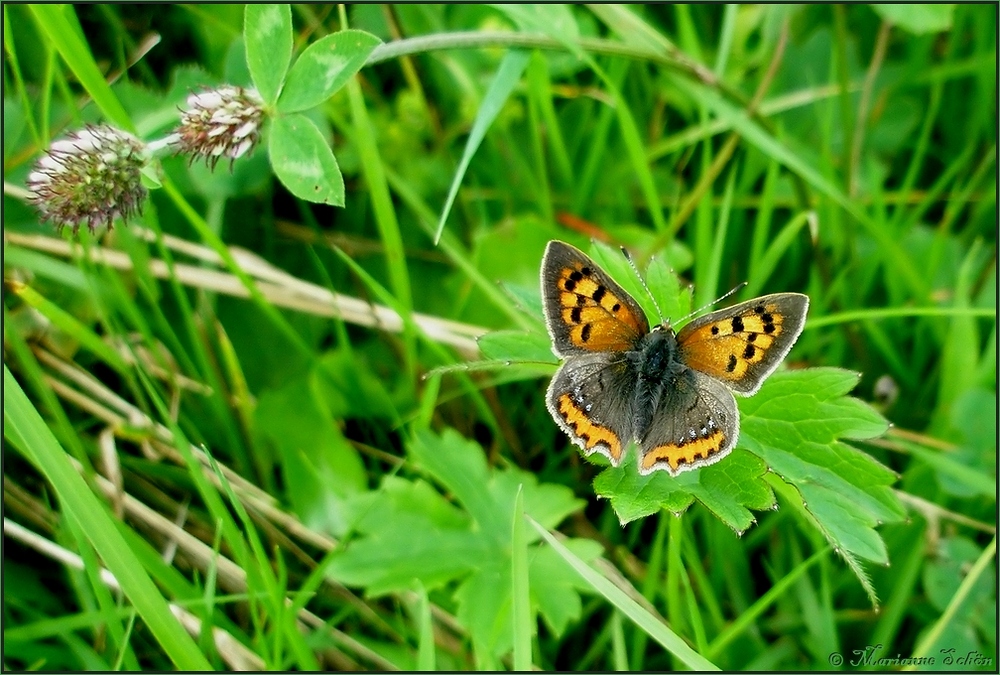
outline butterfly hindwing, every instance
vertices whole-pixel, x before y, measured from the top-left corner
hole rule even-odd
[[[618,394],[629,391],[636,377],[634,368],[616,354],[602,353],[591,353],[568,358],[553,378],[547,392],[546,404],[555,421],[587,455],[597,452],[604,455],[617,467],[624,451],[633,436],[630,398]]]
[[[745,395],[754,394],[787,354],[802,331],[808,306],[808,296],[796,293],[780,293],[764,296],[711,313],[694,320],[682,328],[678,335],[680,359],[689,367],[723,382],[735,392]]]
[[[725,457],[733,448],[739,435],[739,414],[732,392],[722,383],[707,375],[688,369],[674,380],[672,387],[665,389],[657,405],[648,430],[640,441],[640,473],[644,475],[658,469],[666,470],[673,475],[713,463]]]
[[[598,352],[619,352],[634,348],[635,344],[649,331],[648,321],[638,303],[588,257],[572,245],[552,240],[548,245],[542,263],[541,276],[542,296],[547,322],[555,353],[561,357]]]

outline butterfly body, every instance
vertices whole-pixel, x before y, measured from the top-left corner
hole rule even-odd
[[[581,251],[563,242],[552,241],[546,249],[541,272],[543,304],[554,353],[565,360],[547,391],[547,406],[555,421],[586,454],[601,453],[617,467],[629,442],[636,441],[640,450],[639,472],[645,474],[664,469],[673,475],[719,461],[732,450],[739,435],[739,416],[733,392],[751,396],[790,350],[803,326],[809,298],[800,294],[784,293],[765,296],[696,318],[676,333],[668,322],[651,329],[638,303]]]

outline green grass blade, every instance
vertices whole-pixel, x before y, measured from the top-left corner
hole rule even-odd
[[[611,620],[612,662],[615,670],[621,672],[626,672],[630,670],[625,642],[624,630],[620,612],[616,610],[612,612]]]
[[[202,217],[187,201],[176,186],[171,181],[164,179],[162,184],[165,193],[174,203],[202,238],[204,242],[216,252],[229,271],[238,277],[254,302],[262,311],[287,338],[291,344],[304,356],[312,358],[312,351],[295,330],[273,305],[263,296],[253,279],[240,266],[230,250]]]
[[[811,210],[797,215],[785,225],[774,239],[755,267],[754,274],[749,280],[744,292],[745,297],[757,297],[761,292],[765,283],[777,267],[782,256],[794,243],[799,232],[811,219],[815,219],[815,214]]]
[[[780,598],[808,568],[824,558],[832,549],[828,546],[813,554],[797,566],[777,582],[711,642],[706,653],[709,658],[715,658],[734,639],[747,630],[760,615]]]
[[[531,523],[548,544],[601,596],[629,618],[653,639],[693,670],[719,670],[712,662],[696,652],[679,636],[663,623],[638,604],[610,581],[571,552],[543,527],[531,519]]]
[[[72,5],[28,4],[38,23],[67,65],[110,122],[127,131],[134,132],[134,127],[131,119],[111,89],[97,65],[86,41],[80,31]]]
[[[957,610],[968,595],[980,577],[995,557],[997,546],[996,535],[984,550],[963,580],[943,613],[914,649],[912,658],[916,660],[928,655],[939,639],[947,626],[954,620]],[[915,669],[916,665],[908,665],[903,669],[910,670]]]
[[[478,110],[464,150],[463,155],[455,174],[438,223],[434,238],[435,245],[439,240],[462,181],[473,156],[485,137],[487,131],[520,79],[530,59],[530,52],[512,51],[505,56]]]
[[[524,672],[532,669],[532,642],[533,626],[529,591],[527,538],[524,523],[523,485],[518,487],[513,510],[512,539],[512,604],[514,637],[513,642],[513,665],[515,670]]]
[[[356,77],[349,81],[347,86],[356,134],[356,145],[360,156],[362,171],[370,192],[376,224],[385,250],[390,282],[401,314],[410,315],[413,309],[412,293],[407,263],[398,221],[386,178],[385,171],[375,138],[375,132]],[[406,370],[412,381],[417,369],[415,339],[410,322],[404,322],[403,336]]]
[[[159,591],[112,522],[106,510],[81,477],[65,458],[65,454],[8,369],[4,365],[4,435],[30,459],[46,477],[58,496],[67,517],[74,518],[114,576],[168,656],[180,670],[207,670],[211,667],[192,639],[173,616]]]
[[[69,335],[80,341],[81,345],[119,373],[125,373],[128,368],[121,356],[110,347],[88,327],[84,325],[73,316],[41,295],[31,287],[24,285],[15,285],[14,291],[21,299],[51,321],[53,325]]]

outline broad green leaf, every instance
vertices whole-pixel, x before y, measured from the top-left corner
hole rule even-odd
[[[298,113],[284,117],[275,118],[272,123],[269,147],[272,166],[279,179],[292,194],[306,201],[340,206],[344,206],[344,187],[343,178],[336,160],[325,138],[312,121]]]
[[[766,470],[764,463],[754,455],[738,449],[722,461],[699,470],[682,473],[675,478],[660,470],[644,477],[638,471],[634,443],[625,459],[617,468],[609,467],[594,480],[594,489],[598,495],[609,499],[622,524],[653,514],[662,509],[678,514],[688,508],[694,499],[698,499],[730,527],[741,533],[756,521],[748,509],[763,510],[774,508],[774,497],[769,487],[761,479]]]
[[[246,61],[255,86],[266,104],[272,105],[278,97],[291,58],[293,38],[292,19],[290,5],[284,4],[275,4],[261,5],[251,3],[246,6],[244,18],[244,37],[246,48]]]
[[[885,20],[911,33],[918,35],[928,33],[951,30],[955,6],[954,4],[936,4],[908,3],[906,4],[872,4],[871,7]]]
[[[315,370],[317,393],[323,400],[333,416],[339,418],[362,418],[376,420],[383,424],[387,421],[392,427],[399,426],[399,417],[390,395],[383,383],[361,356],[346,350],[337,350],[324,355],[319,361],[319,367]]]
[[[982,495],[994,500],[997,493],[995,477],[996,473],[997,423],[996,413],[997,401],[995,392],[979,387],[971,387],[958,394],[950,409],[949,421],[950,429],[945,436],[956,439],[958,446],[954,451],[945,453],[923,448],[916,454],[935,468],[934,475],[939,485],[951,495],[966,498]]]
[[[971,540],[961,536],[953,536],[942,539],[937,545],[936,556],[925,563],[923,571],[923,586],[927,599],[936,610],[941,611],[945,610],[958,590],[968,570],[982,554],[982,549]],[[981,576],[964,602],[964,608],[956,614],[962,621],[976,621],[995,593],[995,574],[988,573]]]
[[[922,635],[914,649],[914,657],[921,657],[931,653],[933,648],[938,645],[942,646],[941,652],[946,655],[941,661],[950,668],[954,665],[969,666],[993,666],[992,661],[982,656],[983,650],[967,616],[960,616],[959,609],[968,607],[970,598],[976,606],[972,613],[974,619],[982,620],[985,635],[990,636],[995,634],[995,571],[994,559],[996,554],[997,541],[995,536],[970,567],[967,561],[959,565],[954,565],[955,559],[947,561],[952,565],[952,573],[964,576],[951,597],[946,608],[931,628]],[[952,545],[945,554],[959,558],[970,549],[966,545],[956,546]],[[987,591],[990,596],[975,596],[976,591]],[[970,656],[978,656],[980,660],[973,662],[969,661]],[[956,652],[965,656],[955,659]]]
[[[550,630],[557,636],[562,635],[572,620],[579,618],[583,609],[579,591],[588,589],[589,585],[572,568],[567,566],[562,557],[551,547],[544,546],[533,549],[529,564],[529,579],[546,579],[545,583],[533,585],[530,590],[533,604],[546,609],[542,616]],[[580,538],[563,540],[564,547],[579,558],[588,561],[594,560],[602,554],[602,548],[599,542],[589,539]],[[530,538],[536,538],[532,527],[528,533]]]
[[[427,470],[459,500],[486,534],[505,544],[509,542],[510,530],[505,514],[511,513],[519,483],[523,481],[525,513],[548,527],[553,527],[569,514],[583,506],[582,500],[575,499],[568,488],[550,484],[538,484],[534,475],[515,469],[490,475],[481,448],[475,443],[464,439],[454,430],[446,429],[440,437],[428,431],[419,432],[409,446],[409,452],[417,464]]]
[[[346,30],[325,37],[310,45],[295,62],[290,71],[278,101],[278,110],[284,113],[298,112],[317,106],[343,87],[347,80],[361,69],[373,49],[382,41],[375,36],[360,30]]]
[[[518,486],[513,512],[512,533],[512,562],[511,569],[513,642],[513,662],[515,670],[524,671],[531,670],[532,660],[532,636],[535,632],[531,614],[529,577],[528,570],[528,549],[525,529],[522,486]]]
[[[477,560],[488,559],[492,553],[490,546],[473,530],[468,516],[450,504],[425,481],[410,482],[393,476],[387,476],[378,492],[360,495],[353,500],[352,506],[356,520],[354,526],[359,535],[330,566],[330,574],[343,584],[366,587],[369,594],[374,596],[411,589],[413,579],[418,579],[429,591],[474,570]]]
[[[512,564],[512,519],[520,489],[525,514],[551,528],[583,505],[566,486],[539,484],[532,474],[518,470],[491,470],[481,448],[449,428],[439,436],[426,430],[418,432],[407,448],[414,465],[430,474],[463,508],[451,504],[425,482],[386,477],[380,491],[359,496],[351,502],[357,536],[331,564],[332,575],[344,584],[364,586],[370,595],[408,589],[416,578],[428,589],[439,588],[450,581],[460,582],[454,594],[458,604],[457,617],[470,631],[475,643],[499,657],[513,647]],[[533,529],[525,529],[528,552],[528,586],[532,609],[557,633],[581,613],[578,591],[586,586],[559,557],[553,557]],[[587,561],[597,556],[601,547],[593,541],[571,539],[565,544]]]
[[[755,520],[750,510],[760,511],[775,508],[774,496],[764,477],[768,467],[800,492],[805,506],[834,547],[876,562],[887,562],[885,548],[874,528],[881,523],[899,521],[905,513],[889,486],[896,480],[895,474],[865,454],[840,440],[875,438],[888,428],[884,419],[864,403],[845,396],[856,383],[855,374],[834,369],[811,369],[774,374],[754,397],[738,399],[741,415],[741,433],[737,449],[718,463],[672,477],[660,471],[643,477],[637,471],[634,448],[618,468],[608,468],[594,480],[595,492],[609,499],[623,523],[649,515],[662,508],[679,514],[696,499],[737,532],[745,531]]]
[[[281,389],[265,391],[260,397],[254,414],[255,428],[274,449],[281,466],[293,508],[307,526],[340,536],[346,532],[349,524],[345,504],[346,498],[367,488],[367,474],[357,450],[345,439],[338,426],[337,419],[324,397],[318,379],[321,375],[314,371],[288,381]]]
[[[480,337],[477,342],[482,353],[485,358],[499,361],[552,363],[557,359],[553,354],[549,336],[541,331],[528,332],[509,330],[488,333]]]
[[[513,299],[518,309],[525,314],[539,322],[542,322],[543,312],[543,308],[537,282],[530,286],[518,283],[510,282],[501,282],[501,286],[508,296]]]
[[[651,327],[657,325],[660,321],[658,310],[664,314],[663,321],[678,320],[690,312],[691,300],[690,288],[681,292],[678,277],[670,267],[669,256],[662,255],[652,258],[646,268],[638,273],[622,250],[594,240],[589,249],[589,256],[636,300],[643,309]]]
[[[776,474],[799,491],[806,509],[816,520],[823,533],[834,547],[879,563],[888,563],[884,545],[873,528],[883,522],[896,522],[905,518],[905,512],[889,486],[896,481],[896,475],[868,455],[839,440],[876,438],[887,430],[888,424],[878,413],[861,401],[845,396],[858,381],[855,373],[831,368],[818,368],[775,374],[757,396],[739,401],[744,421],[740,444],[761,457]]]

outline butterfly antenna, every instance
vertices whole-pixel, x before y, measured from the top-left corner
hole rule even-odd
[[[628,251],[623,247],[619,247],[622,253],[630,265],[656,310],[661,324],[664,322],[664,317],[654,297]]]
[[[747,282],[745,281],[740,283],[720,297],[705,305],[679,320],[677,323],[680,323],[690,318],[699,314],[705,310],[722,301],[740,290],[746,286]]]

